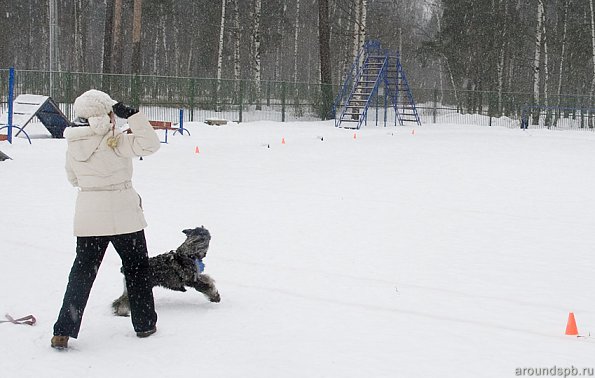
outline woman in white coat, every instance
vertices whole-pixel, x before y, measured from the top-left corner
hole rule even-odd
[[[68,179],[73,186],[80,188],[76,203],[74,221],[74,234],[77,238],[76,255],[71,271],[61,310],[54,328],[51,346],[60,349],[67,348],[69,337],[77,338],[89,294],[105,252],[110,241],[121,258],[131,307],[132,323],[138,337],[146,337],[156,332],[157,319],[149,273],[148,255],[144,233],[146,222],[143,214],[141,198],[133,188],[131,181],[133,171],[132,157],[151,155],[160,148],[159,138],[145,116],[134,109],[112,100],[108,94],[97,90],[89,90],[75,100],[73,108],[77,119],[64,133],[68,146],[66,157],[66,170]],[[123,133],[115,129],[115,116],[127,118],[131,133]]]

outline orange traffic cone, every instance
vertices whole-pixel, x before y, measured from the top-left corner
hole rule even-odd
[[[197,145],[195,148],[195,154],[199,154],[199,148]]]
[[[567,335],[578,336],[578,331],[575,319],[574,314],[573,312],[570,312],[568,318],[566,330],[565,334]]]
[[[284,137],[283,136],[281,143],[282,144],[286,144]]]

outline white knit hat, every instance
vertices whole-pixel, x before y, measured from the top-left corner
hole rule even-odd
[[[87,118],[104,116],[108,114],[112,111],[112,107],[117,101],[113,100],[109,95],[99,90],[91,89],[80,95],[74,102],[73,109],[76,117]]]

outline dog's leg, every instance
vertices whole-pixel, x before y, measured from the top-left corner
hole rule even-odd
[[[130,316],[130,305],[127,291],[126,282],[125,278],[123,279],[124,285],[124,290],[122,295],[117,299],[113,301],[112,305],[113,313],[118,316]]]
[[[186,285],[194,288],[198,291],[202,293],[212,302],[220,302],[221,299],[217,289],[215,286],[215,281],[211,277],[206,274],[199,274],[196,280]]]

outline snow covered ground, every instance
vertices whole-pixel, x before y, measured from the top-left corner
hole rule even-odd
[[[181,229],[203,225],[213,234],[205,271],[215,277],[223,302],[213,305],[197,292],[178,293],[155,288],[159,333],[147,339],[137,339],[128,318],[113,317],[109,303],[121,294],[120,262],[110,247],[91,294],[79,339],[70,341],[71,349],[61,353],[48,347],[76,246],[71,227],[76,190],[68,185],[63,168],[66,141],[43,138],[0,143],[0,149],[15,160],[0,162],[0,261],[0,315],[36,315],[37,326],[0,324],[0,376],[5,377],[224,377],[506,377],[541,368],[595,369],[595,340],[588,335],[595,330],[595,137],[593,133],[513,129],[440,124],[416,127],[365,128],[357,132],[334,128],[332,121],[297,123],[254,122],[216,127],[198,123],[187,124],[192,136],[174,136],[157,154],[135,162],[134,185],[141,194],[149,226],[146,231],[151,256],[174,249],[185,239]],[[581,338],[563,335],[570,311],[575,312]]]

